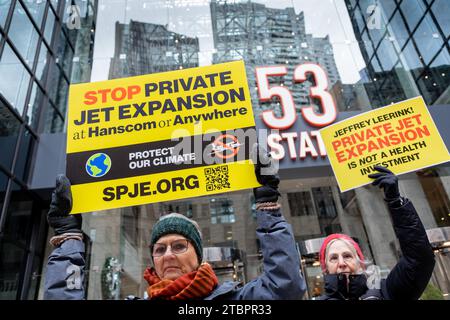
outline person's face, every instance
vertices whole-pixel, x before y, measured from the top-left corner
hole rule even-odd
[[[186,240],[186,238],[177,234],[168,234],[157,240],[156,244],[162,244],[166,246],[165,253],[163,248],[159,247],[160,253],[164,252],[164,254],[160,256],[153,256],[155,270],[160,279],[174,280],[185,274],[193,271],[197,269],[199,265],[197,255],[193,246],[189,241],[177,241],[180,240]],[[183,251],[183,243],[187,245],[187,250],[183,252],[174,254],[174,252]],[[154,248],[152,252],[156,252]],[[174,248],[171,247],[173,244]]]
[[[346,273],[352,274],[356,274],[360,267],[359,263],[356,256],[353,252],[344,241],[336,240],[329,247],[327,252],[326,261],[327,270],[329,274]]]

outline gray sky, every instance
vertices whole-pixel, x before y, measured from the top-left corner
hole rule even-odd
[[[211,25],[209,0],[153,0],[149,1],[139,0],[99,0],[99,6],[94,53],[94,62],[91,80],[96,81],[107,80],[110,60],[114,53],[114,44],[115,22],[128,23],[130,19],[157,24],[168,25],[169,30],[178,33],[200,38],[200,65],[210,65],[212,52],[214,48]],[[329,35],[334,52],[335,59],[340,76],[344,83],[354,83],[360,79],[359,72],[365,65],[355,38],[344,0],[252,0],[272,8],[279,8],[294,7],[296,14],[303,10],[305,17],[306,31],[316,37],[322,37]]]

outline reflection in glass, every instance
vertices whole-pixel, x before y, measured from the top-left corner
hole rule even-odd
[[[11,2],[11,0],[7,0],[3,1],[0,1],[0,27],[4,27],[4,26],[9,9]]]
[[[414,34],[414,39],[419,49],[422,59],[426,65],[428,64],[439,49],[443,45],[443,41],[438,32],[435,25],[430,21],[431,19],[428,14],[420,24],[418,28]]]
[[[24,1],[24,3],[39,28],[41,27],[42,20],[46,4],[46,2],[41,0],[26,0],[28,1]]]
[[[407,1],[403,1],[400,6],[400,8],[405,18],[406,16],[406,21],[408,26],[411,31],[414,30],[417,25],[419,21],[423,16],[425,11],[425,7],[422,0],[411,0]]]
[[[418,52],[417,51],[417,46],[415,46],[415,42],[411,39],[407,44],[404,49],[402,53],[403,63],[404,63],[404,67],[413,72],[413,73],[416,77],[422,73],[423,69],[424,69],[422,60],[421,60]]]
[[[226,198],[210,198],[210,204],[211,222],[214,224],[230,223],[234,223],[236,219],[235,216],[235,211],[233,205],[233,200]]]
[[[66,107],[66,102],[68,90],[68,84],[61,71],[58,65],[54,61],[51,57],[50,64],[50,69],[47,86],[48,94],[50,98],[56,105],[63,115],[65,115]]]
[[[432,11],[436,18],[440,27],[444,33],[445,38],[450,36],[450,15],[448,14],[449,6],[448,0],[435,0],[433,3],[432,8],[431,6]]]
[[[337,217],[337,211],[333,197],[331,187],[326,186],[324,187],[316,187],[311,189],[314,201],[315,206],[317,211],[319,223],[322,235],[328,235],[332,233],[338,233],[342,231],[339,221]]]
[[[73,51],[68,41],[68,40],[64,34],[64,32],[60,32],[60,35],[57,47],[56,53],[56,61],[62,68],[66,74],[67,75],[71,74],[70,73],[70,69],[72,62],[73,55]]]
[[[121,77],[131,76],[195,67],[199,66],[198,61],[199,42],[197,38],[192,38],[185,35],[172,32],[162,25],[148,23],[144,23],[131,20],[129,24],[122,24],[116,23],[116,29],[115,54],[111,62],[109,79]]]
[[[36,50],[37,43],[38,39],[38,34],[24,10],[20,2],[17,2],[14,11],[11,23],[9,30],[8,35],[21,55],[30,67],[32,67]]]
[[[18,155],[15,163],[14,172],[15,176],[23,181],[27,181],[28,179],[29,167],[31,159],[30,154],[31,149],[35,141],[34,137],[31,134],[26,128],[23,132],[22,137],[19,148]]]
[[[380,59],[381,63],[382,63],[383,71],[391,71],[391,70],[398,60],[398,55],[391,40],[387,38],[384,38],[381,42],[379,46],[377,54]]]
[[[450,201],[449,196],[443,184],[443,180],[439,177],[441,169],[438,167],[430,167],[418,171],[419,180],[421,184],[432,210],[436,223],[438,227],[446,227],[450,226]],[[445,172],[445,167],[443,171]]]
[[[10,169],[12,162],[15,148],[20,125],[19,121],[9,110],[0,99],[0,151],[0,163],[8,169]]]
[[[49,9],[48,12],[46,19],[44,34],[45,39],[46,39],[49,44],[51,43],[52,36],[54,28],[55,20],[55,16],[52,10]]]
[[[6,192],[7,185],[8,181],[8,177],[1,171],[0,172],[0,210],[1,212],[4,203]]]
[[[20,114],[22,114],[23,109],[30,76],[20,61],[6,42],[3,53],[0,60],[0,92],[17,111]]]
[[[303,192],[287,193],[290,211],[292,216],[307,216],[314,215],[315,211],[312,202],[311,195],[309,191],[301,191]]]
[[[43,41],[41,44],[38,60],[35,75],[38,80],[43,81],[43,76],[44,78],[46,68],[48,68],[47,57],[48,51],[47,47]]]
[[[39,111],[42,105],[44,95],[42,91],[38,85],[34,82],[28,106],[27,113],[27,114],[24,120],[34,129],[37,129],[38,122],[39,116]]]
[[[19,284],[20,278],[25,266],[23,262],[26,254],[26,249],[31,233],[31,216],[32,202],[26,191],[20,189],[20,187],[14,183],[13,190],[7,212],[7,217],[4,232],[0,240],[0,284],[3,288],[0,291],[0,299],[16,299],[19,288]]]
[[[45,113],[44,124],[44,133],[55,133],[62,132],[64,128],[64,122],[63,120],[56,111],[53,106],[49,103],[48,104],[47,109]]]
[[[396,12],[394,16],[390,22],[390,25],[388,29],[388,37],[393,37],[393,38],[396,42],[400,48],[402,48],[409,37],[408,33],[406,29],[405,23],[400,13],[401,12]]]

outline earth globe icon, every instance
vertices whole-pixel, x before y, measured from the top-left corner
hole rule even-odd
[[[111,160],[110,158],[107,154],[103,153],[97,153],[91,156],[90,156],[86,162],[86,172],[91,176],[97,178],[104,176],[110,170],[111,166]]]

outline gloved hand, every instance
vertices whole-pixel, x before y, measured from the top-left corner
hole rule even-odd
[[[400,196],[398,185],[398,179],[396,175],[388,169],[382,166],[374,166],[375,170],[379,171],[379,173],[368,174],[368,177],[376,180],[371,184],[375,186],[379,185],[380,188],[383,188],[386,201],[392,201],[398,199]]]
[[[256,203],[269,202],[276,202],[280,194],[278,191],[278,187],[280,180],[278,175],[274,169],[273,160],[270,154],[263,148],[257,143],[253,144],[252,155],[253,153],[252,159],[255,159],[255,172],[257,180],[262,186],[253,189],[254,194]]]
[[[47,220],[50,226],[54,229],[55,235],[60,235],[64,233],[81,233],[82,219],[81,214],[70,215],[70,211],[72,210],[72,196],[70,188],[70,182],[66,176],[62,175],[58,175],[56,179],[56,187],[52,194],[52,199],[47,216]]]

